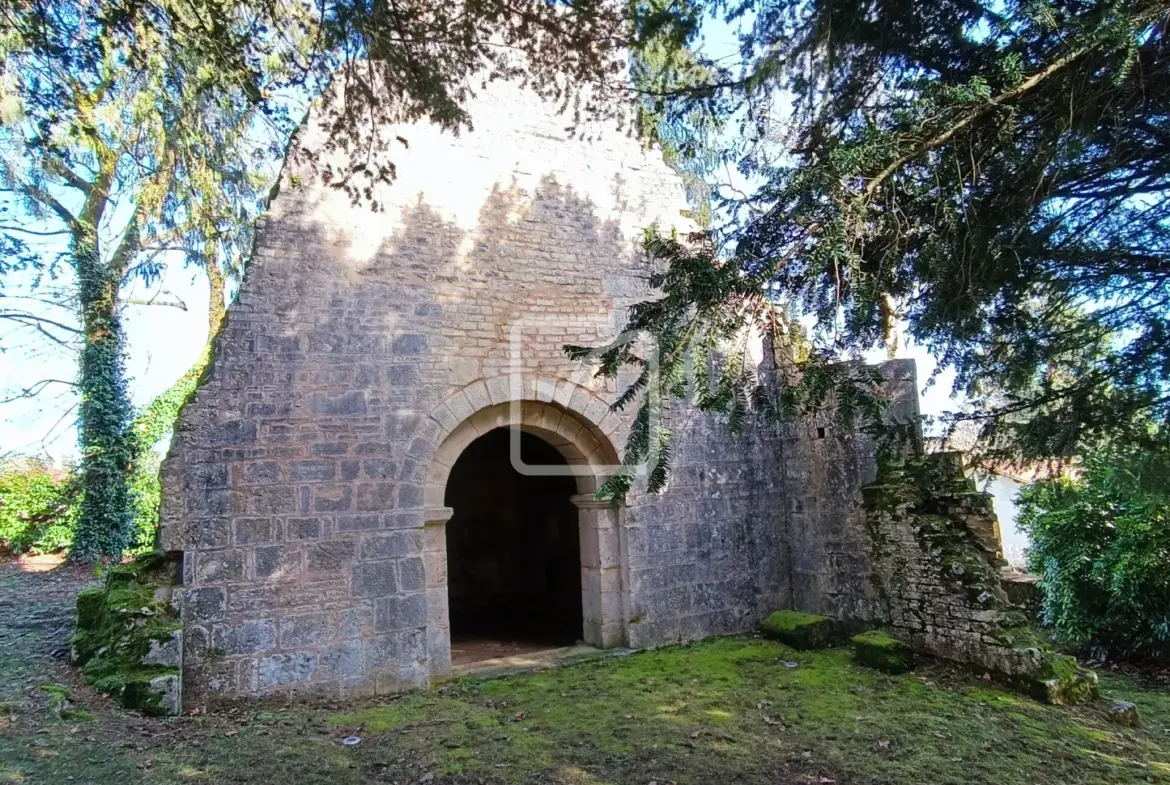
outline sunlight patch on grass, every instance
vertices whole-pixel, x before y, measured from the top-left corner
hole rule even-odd
[[[558,772],[558,779],[568,785],[613,785],[612,781],[599,779],[592,774],[577,766],[570,766],[561,767]]]
[[[708,709],[705,713],[706,716],[713,721],[719,723],[727,723],[732,720],[732,716],[730,712],[722,709]]]
[[[353,712],[334,715],[328,718],[328,723],[332,725],[351,726],[359,726],[373,733],[385,733],[396,729],[406,723],[405,714],[396,707],[379,707],[370,707]]]

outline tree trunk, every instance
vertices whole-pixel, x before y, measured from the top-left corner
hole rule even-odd
[[[134,484],[137,493],[134,508],[136,546],[157,545],[158,519],[161,500],[161,488],[158,475],[160,462],[152,450],[172,429],[179,413],[196,389],[211,356],[212,344],[225,317],[226,307],[224,303],[225,277],[213,255],[209,255],[205,268],[209,285],[208,336],[203,350],[197,359],[178,381],[152,401],[145,411],[140,414],[133,424]]]
[[[131,405],[126,389],[122,334],[117,297],[121,276],[101,262],[95,231],[84,229],[76,234],[73,246],[74,263],[78,278],[79,309],[84,335],[80,372],[79,442],[81,452],[82,508],[70,553],[72,561],[91,562],[107,558],[118,559],[131,541],[131,515],[128,476],[132,460],[132,443],[130,431]]]

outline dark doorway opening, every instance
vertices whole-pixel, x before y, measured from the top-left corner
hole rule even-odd
[[[499,428],[476,439],[463,451],[449,475],[444,501],[454,512],[446,526],[448,586],[452,649],[452,661],[455,665],[571,645],[582,637],[581,579],[578,513],[570,498],[577,490],[573,476],[528,476],[514,470],[510,458],[511,429]],[[568,466],[559,451],[535,435],[520,433],[523,463],[536,466]]]

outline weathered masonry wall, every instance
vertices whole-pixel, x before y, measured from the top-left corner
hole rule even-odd
[[[782,441],[786,541],[791,559],[791,602],[776,605],[840,619],[865,620],[880,618],[885,614],[878,597],[874,573],[872,537],[861,501],[863,488],[877,477],[876,449],[871,439],[861,432],[842,431],[830,410],[784,429]],[[882,392],[890,402],[888,415],[891,421],[917,430],[920,418],[915,361],[893,360],[878,365],[883,378]]]
[[[988,518],[978,494],[862,506],[877,474],[873,444],[861,433],[841,432],[829,413],[783,429],[759,423],[741,435],[683,405],[670,407],[666,422],[675,435],[673,473],[663,495],[634,494],[620,511],[593,497],[618,462],[631,415],[609,410],[624,380],[608,386],[562,354],[564,344],[601,345],[616,338],[628,306],[648,297],[649,265],[640,245],[645,227],[690,230],[681,182],[656,154],[616,129],[600,127],[574,138],[554,109],[515,85],[495,84],[472,105],[477,131],[454,138],[424,124],[384,129],[410,142],[393,156],[399,180],[370,194],[377,210],[322,182],[323,139],[312,121],[302,131],[270,212],[259,227],[255,258],[216,344],[210,377],[183,412],[165,465],[161,544],[181,561],[182,677],[186,700],[295,691],[341,696],[401,691],[448,677],[452,671],[446,533],[450,471],[471,442],[496,428],[517,427],[557,449],[571,472],[579,538],[581,638],[596,647],[649,646],[750,629],[773,609],[792,608],[853,620],[885,622],[930,652],[1021,674],[1034,658],[1000,636],[1006,620],[955,588],[943,542],[955,529],[931,539],[930,516],[967,523]],[[880,367],[895,421],[917,423],[918,406],[913,362],[893,361]]]
[[[516,86],[497,83],[470,107],[477,130],[454,138],[426,125],[385,129],[410,145],[393,153],[399,181],[375,192],[377,212],[321,182],[315,167],[323,155],[320,131],[308,123],[271,209],[259,228],[254,260],[217,343],[210,377],[183,412],[163,473],[162,545],[182,555],[181,610],[184,628],[184,688],[188,700],[295,690],[336,696],[388,692],[425,684],[450,673],[444,494],[447,474],[464,447],[483,431],[512,424],[541,437],[557,448],[577,473],[585,641],[601,646],[654,644],[747,628],[789,598],[783,479],[776,441],[766,435],[731,439],[718,423],[676,411],[676,474],[663,497],[634,497],[628,510],[611,510],[590,497],[625,443],[626,421],[607,409],[617,387],[599,386],[588,371],[563,359],[563,344],[600,344],[615,337],[625,308],[645,297],[648,266],[640,245],[645,226],[689,230],[681,184],[657,154],[615,128],[592,128],[579,139],[565,134],[566,118]]]
[[[785,493],[779,439],[764,426],[745,428],[743,434],[732,434],[723,421],[679,412],[670,425],[682,424],[667,492],[660,497],[644,495],[633,500],[625,518],[632,598],[628,640],[629,646],[642,647],[752,629],[765,614],[789,604],[788,543],[783,516]]]
[[[963,479],[961,455],[954,453],[929,455],[913,473],[921,485],[904,482],[898,473],[866,488],[867,516],[870,523],[881,601],[890,626],[921,649],[951,660],[975,660],[985,656],[986,647],[1001,647],[999,623],[1007,601],[999,586],[999,569],[1004,566],[989,495],[976,491],[973,482]],[[1014,671],[1009,662],[997,670]]]
[[[897,635],[920,651],[1004,676],[1038,697],[1053,703],[1077,702],[1097,695],[1096,674],[1079,669],[1072,658],[1057,656],[1028,630],[1026,616],[1010,603],[1000,584],[1000,569],[1006,565],[990,495],[976,491],[975,483],[964,476],[962,455],[956,453],[941,453],[908,459],[905,465],[884,470],[878,481],[864,488],[867,526],[871,535],[879,617]]]

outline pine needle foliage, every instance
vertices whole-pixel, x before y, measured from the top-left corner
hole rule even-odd
[[[797,364],[790,348],[799,341],[799,328],[790,323],[784,311],[761,292],[761,283],[732,261],[718,259],[706,234],[687,237],[665,236],[653,229],[646,231],[645,249],[659,270],[649,280],[660,296],[632,306],[628,316],[626,337],[606,347],[565,346],[568,358],[593,363],[596,375],[615,379],[627,367],[637,373],[611,406],[616,411],[637,408],[624,451],[623,467],[599,489],[599,496],[623,504],[634,486],[639,466],[647,469],[646,489],[653,494],[665,489],[671,466],[671,437],[669,414],[672,403],[681,401],[702,411],[724,415],[734,434],[753,424],[773,426],[815,411],[832,410],[845,429],[863,428],[878,435],[877,426],[885,421],[888,407],[880,392],[881,379],[876,370],[857,362],[831,362],[824,354],[813,354]],[[755,341],[766,347],[762,364],[749,347]]]
[[[1140,442],[1170,418],[1170,200],[1170,4],[1163,0],[1017,1],[953,0],[925,3],[906,0],[745,0],[704,6],[704,11],[744,23],[738,66],[702,61],[706,75],[662,105],[661,111],[682,124],[701,107],[739,123],[731,141],[738,169],[754,190],[746,196],[717,193],[714,206],[732,225],[719,249],[654,247],[651,255],[679,269],[663,278],[663,298],[631,310],[630,328],[644,327],[671,353],[692,347],[708,330],[733,344],[745,321],[760,323],[765,306],[778,302],[816,319],[810,354],[800,368],[815,379],[768,397],[786,412],[817,405],[826,383],[836,384],[837,404],[865,416],[856,378],[821,374],[832,358],[888,345],[899,325],[956,373],[955,388],[972,403],[952,424],[971,419],[988,457],[1009,461],[1067,460],[1122,432]],[[740,419],[732,387],[715,385],[715,405]]]

